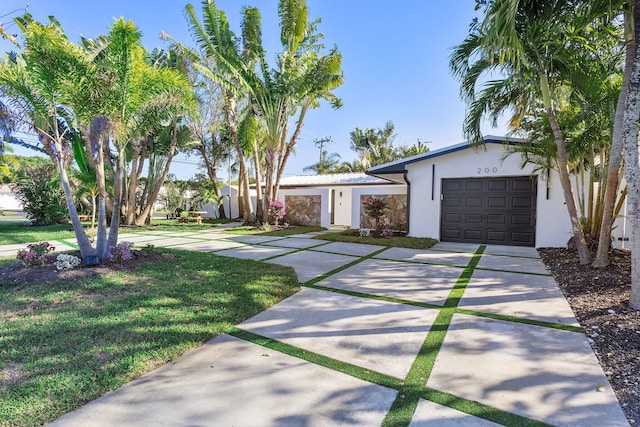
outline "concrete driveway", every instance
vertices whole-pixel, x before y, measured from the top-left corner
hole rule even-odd
[[[569,426],[629,426],[592,350],[553,278],[549,275],[534,249],[439,243],[430,250],[414,250],[313,240],[306,236],[282,238],[235,236],[218,231],[188,235],[176,233],[121,235],[121,239],[189,250],[214,251],[219,255],[249,258],[293,267],[304,286],[300,292],[237,326],[233,334],[220,336],[176,360],[58,419],[52,426],[138,426],[142,425],[245,426],[309,426],[382,425],[441,426],[546,425]]]

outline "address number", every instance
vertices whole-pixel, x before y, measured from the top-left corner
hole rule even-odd
[[[483,168],[477,168],[477,174],[488,173],[493,172],[491,173],[496,173],[498,172],[498,168],[496,167],[491,168],[487,167]]]

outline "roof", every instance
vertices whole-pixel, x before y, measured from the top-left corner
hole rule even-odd
[[[473,147],[469,142],[463,142],[461,143],[409,157],[373,167],[367,170],[367,175],[377,176],[391,174],[401,174],[405,172],[407,165],[413,163],[449,154]],[[527,141],[520,138],[511,138],[496,136],[486,136],[483,143],[502,144],[517,144]]]
[[[282,178],[280,184],[280,188],[293,187],[307,187],[330,186],[368,185],[387,185],[392,184],[387,180],[368,175],[362,172],[356,173],[342,173],[334,174],[312,175],[301,175]]]

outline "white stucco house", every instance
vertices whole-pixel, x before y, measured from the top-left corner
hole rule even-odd
[[[406,184],[408,203],[408,235],[415,237],[430,237],[441,241],[464,242],[540,247],[565,247],[571,235],[570,222],[557,172],[553,171],[547,176],[540,176],[531,164],[523,166],[521,157],[517,154],[506,156],[506,145],[520,142],[500,137],[486,136],[484,146],[472,147],[466,142],[371,168],[366,174],[401,184]],[[614,242],[622,242],[626,239],[624,223],[619,219],[613,233]],[[588,184],[575,186],[577,177],[573,177],[575,188],[588,188]]]

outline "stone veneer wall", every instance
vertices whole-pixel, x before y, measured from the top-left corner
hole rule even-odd
[[[383,218],[380,219],[381,223],[389,225],[382,227],[387,228],[390,224],[390,228],[396,231],[408,231],[406,222],[407,214],[407,194],[393,194],[389,195],[361,195],[360,200],[360,228],[375,228],[374,221],[367,216],[363,204],[364,200],[370,196],[377,198],[387,200],[389,209]]]
[[[295,225],[321,226],[321,195],[285,195],[285,201],[286,217],[290,224]]]

